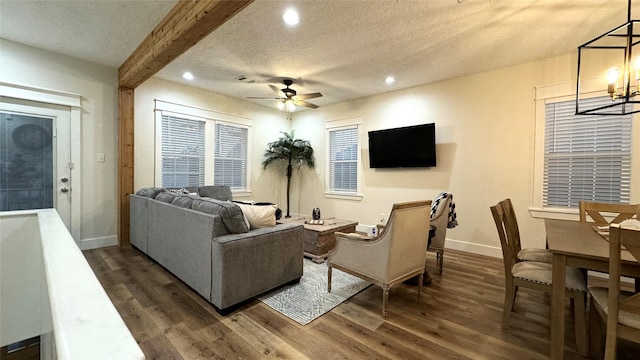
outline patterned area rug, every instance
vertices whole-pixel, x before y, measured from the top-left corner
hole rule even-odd
[[[324,314],[372,284],[368,282],[336,269],[332,273],[332,293],[327,293],[327,264],[317,264],[305,258],[302,278],[298,284],[283,286],[257,298],[275,310],[303,325],[307,324]]]

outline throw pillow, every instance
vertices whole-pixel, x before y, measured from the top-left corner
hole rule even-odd
[[[249,231],[249,229],[244,221],[242,211],[236,204],[209,198],[198,198],[193,201],[191,208],[194,210],[219,216],[226,227],[231,233],[245,233]]]
[[[276,225],[276,220],[275,213],[278,207],[274,205],[266,205],[262,206],[245,204],[241,203],[236,203],[237,207],[238,205],[246,217],[250,225],[250,229],[255,229],[267,227],[272,227]]]
[[[188,189],[182,188],[178,189],[166,189],[166,191],[176,194],[181,195],[186,195],[190,193]]]

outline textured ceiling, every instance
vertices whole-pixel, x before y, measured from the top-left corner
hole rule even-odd
[[[310,101],[321,106],[385,92],[457,77],[576,51],[577,46],[625,22],[627,13],[627,0],[432,0],[410,1],[297,1],[257,0],[157,74],[160,78],[183,83],[235,97],[275,95],[266,84],[276,84],[284,77],[294,78],[294,87],[299,93],[320,92],[325,96]],[[148,0],[144,1],[16,1],[0,0],[0,37],[114,67],[119,66],[176,2]],[[291,6],[300,12],[300,25],[289,27],[282,23],[282,13]],[[183,71],[191,71],[197,79],[189,82],[180,78]],[[397,81],[390,87],[383,82],[386,75],[393,75]],[[640,1],[632,13],[640,15]],[[257,101],[266,106],[274,106],[274,102]],[[248,79],[243,81],[235,80],[242,74]]]

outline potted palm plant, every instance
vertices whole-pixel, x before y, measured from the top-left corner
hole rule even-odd
[[[280,132],[284,135],[274,142],[268,143],[268,147],[264,155],[264,160],[262,164],[264,170],[270,165],[276,163],[281,163],[286,162],[287,190],[287,206],[286,217],[290,218],[290,212],[289,208],[290,202],[290,185],[292,174],[292,170],[293,164],[297,164],[299,169],[303,165],[307,165],[310,169],[315,167],[314,151],[308,140],[294,139],[294,131],[288,132]]]

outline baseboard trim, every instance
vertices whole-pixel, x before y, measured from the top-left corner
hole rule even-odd
[[[454,239],[446,238],[445,245],[445,249],[452,249],[481,255],[488,256],[496,258],[502,258],[502,248],[496,247],[480,244],[471,243]]]
[[[118,245],[118,237],[114,235],[115,236],[111,236],[96,238],[86,239],[82,239],[80,245],[80,250],[88,250],[105,247]]]

